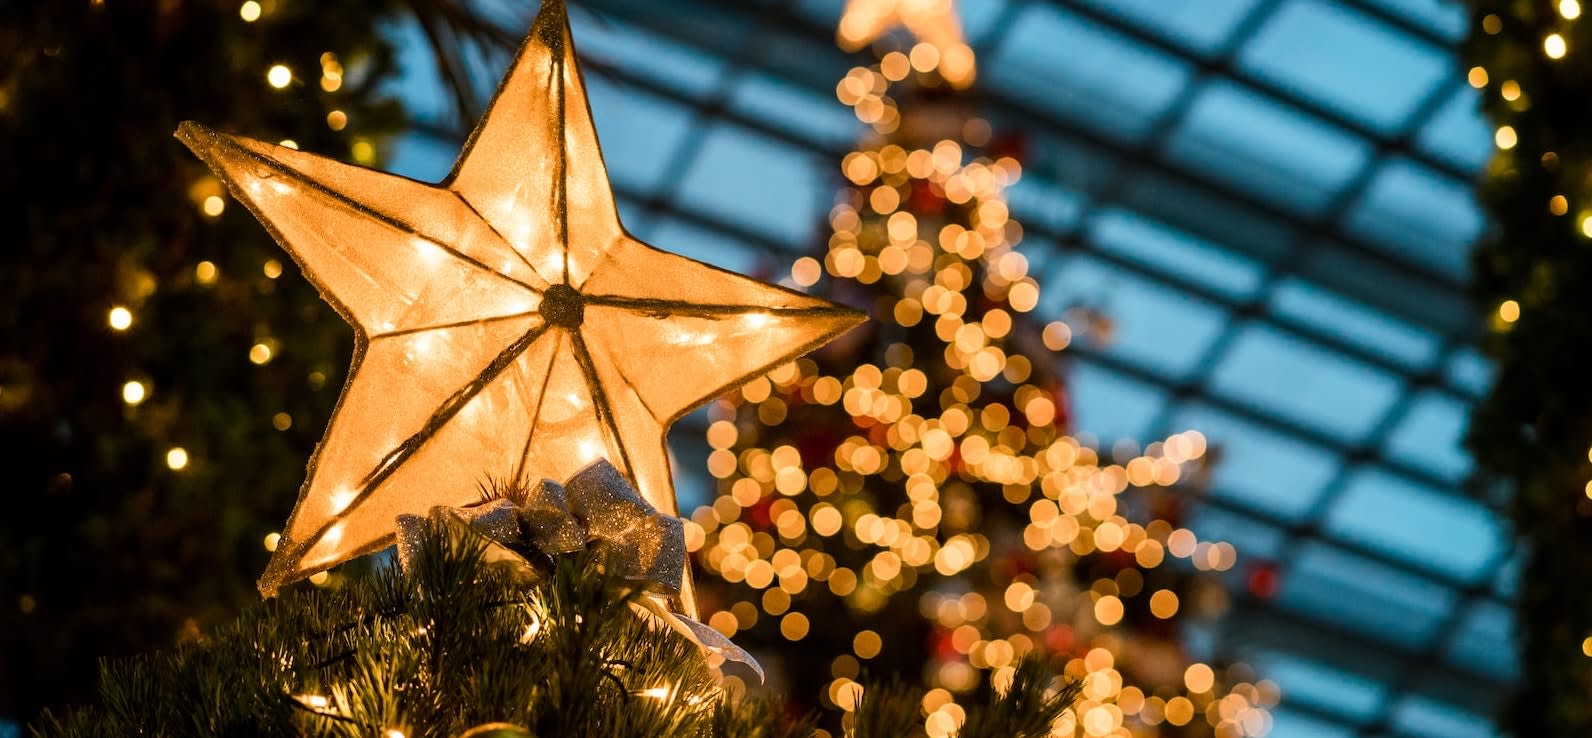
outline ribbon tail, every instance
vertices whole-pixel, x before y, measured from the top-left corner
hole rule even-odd
[[[639,611],[654,616],[672,629],[686,637],[705,651],[719,655],[726,660],[744,664],[756,674],[760,684],[765,681],[766,676],[762,667],[749,653],[712,627],[692,619],[683,617],[669,610],[659,598],[651,596],[642,596],[632,605]]]

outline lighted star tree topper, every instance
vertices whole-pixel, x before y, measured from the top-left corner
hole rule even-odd
[[[525,43],[449,176],[436,186],[184,122],[176,133],[266,226],[326,299],[356,330],[353,366],[328,430],[311,459],[307,479],[259,588],[269,597],[282,585],[392,544],[397,516],[477,502],[479,481],[564,479],[599,458],[607,458],[629,477],[649,503],[668,514],[678,514],[664,438],[672,421],[721,393],[827,342],[865,319],[856,311],[655,249],[627,235],[619,221],[561,0],[545,0]],[[688,616],[696,613],[689,580],[677,603]]]

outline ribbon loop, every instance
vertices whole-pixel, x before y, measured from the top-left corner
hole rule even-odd
[[[679,595],[687,564],[683,522],[679,518],[658,513],[610,462],[600,459],[575,473],[565,484],[545,479],[530,489],[509,493],[506,497],[467,507],[433,507],[428,516],[402,515],[397,519],[399,563],[406,570],[411,569],[421,546],[427,521],[456,520],[488,541],[486,560],[507,565],[518,575],[532,583],[542,580],[542,573],[522,552],[528,548],[549,556],[574,552],[591,543],[604,549],[617,574],[655,594],[642,594],[637,610],[687,637],[704,650],[750,667],[762,680],[764,672],[751,655],[709,626],[669,611],[657,595]]]

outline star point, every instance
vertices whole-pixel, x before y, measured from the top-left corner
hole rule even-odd
[[[863,321],[862,313],[655,249],[627,235],[618,218],[560,2],[545,2],[533,30],[449,177],[436,186],[184,122],[177,133],[269,230],[325,298],[356,330],[356,349],[348,380],[275,554],[259,584],[262,593],[391,544],[398,514],[425,514],[432,506],[474,503],[481,478],[564,479],[598,458],[607,458],[631,479],[647,501],[665,514],[678,514],[664,441],[668,426],[693,408],[838,336]],[[688,581],[679,606],[695,615]]]

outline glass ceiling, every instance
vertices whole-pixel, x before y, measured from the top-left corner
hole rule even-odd
[[[961,14],[980,60],[983,109],[999,129],[1025,136],[1024,177],[1010,195],[1027,235],[1022,246],[1049,298],[1039,308],[1045,321],[1080,303],[1099,308],[1114,324],[1110,342],[1074,345],[1070,379],[1078,430],[1109,448],[1120,438],[1147,439],[1198,427],[1221,451],[1193,528],[1239,546],[1231,615],[1196,644],[1253,664],[1284,688],[1274,738],[1489,738],[1488,714],[1515,676],[1512,601],[1516,551],[1497,511],[1459,490],[1472,464],[1459,445],[1469,406],[1487,389],[1491,369],[1473,348],[1473,314],[1464,294],[1469,245],[1485,226],[1468,184],[1491,154],[1490,134],[1453,48],[1468,26],[1463,4],[1443,0],[963,0]],[[574,21],[604,149],[628,228],[648,242],[739,271],[775,277],[812,243],[836,188],[835,165],[862,131],[831,91],[855,59],[834,48],[833,31],[843,0],[580,0]],[[395,167],[412,176],[435,181],[449,170],[458,142],[415,136],[399,141]],[[712,488],[700,464],[700,427],[686,421],[675,435],[685,505]],[[416,35],[403,94],[426,115],[446,107]],[[1256,585],[1275,572],[1275,588]]]

